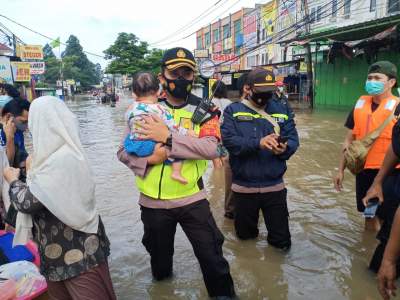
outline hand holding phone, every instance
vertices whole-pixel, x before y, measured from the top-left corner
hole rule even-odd
[[[287,136],[278,136],[277,140],[279,144],[284,144],[288,141],[289,137]]]
[[[376,212],[379,206],[379,202],[377,198],[369,200],[368,204],[364,211],[364,217],[367,218],[373,218],[376,216]]]

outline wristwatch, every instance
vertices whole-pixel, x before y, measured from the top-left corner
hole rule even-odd
[[[165,145],[169,147],[172,147],[172,134],[170,134],[166,140]]]

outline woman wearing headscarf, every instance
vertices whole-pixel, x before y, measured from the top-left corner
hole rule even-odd
[[[23,244],[29,236],[27,232],[32,231],[34,240],[38,244],[41,260],[41,272],[46,278],[48,285],[48,291],[51,299],[77,299],[81,300],[98,299],[116,299],[113,289],[108,267],[107,258],[109,254],[109,242],[105,233],[104,227],[95,207],[95,187],[90,168],[79,137],[79,125],[75,116],[62,101],[50,96],[46,96],[36,99],[31,106],[29,120],[29,129],[32,135],[33,145],[33,156],[27,160],[28,175],[26,184],[19,180],[19,169],[7,168],[4,173],[5,178],[10,184],[10,199],[18,212],[14,244]]]

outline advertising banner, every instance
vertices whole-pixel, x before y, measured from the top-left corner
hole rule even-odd
[[[40,75],[45,73],[45,62],[30,62],[30,74],[33,75]]]
[[[43,60],[43,47],[40,45],[17,45],[17,57],[18,55],[21,59],[36,60]]]
[[[31,80],[30,67],[30,63],[28,62],[11,62],[11,64],[14,80],[16,82],[28,82]]]
[[[13,83],[12,71],[11,68],[10,61],[9,57],[1,56],[0,57],[0,82],[3,82],[11,84]]]

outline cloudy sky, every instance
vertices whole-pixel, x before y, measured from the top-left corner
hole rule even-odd
[[[36,31],[51,37],[60,37],[65,42],[70,34],[76,35],[79,39],[84,50],[102,55],[102,51],[114,42],[119,32],[127,32],[134,33],[142,40],[153,43],[161,40],[183,27],[209,8],[212,7],[207,16],[200,19],[191,27],[156,45],[159,48],[167,48],[175,46],[183,46],[191,49],[195,49],[195,35],[185,40],[176,41],[217,19],[236,11],[242,7],[254,7],[255,2],[262,3],[267,1],[233,0],[222,0],[217,4],[218,0],[170,0],[166,1],[160,0],[156,1],[122,0],[24,0],[1,0],[1,8],[0,13]],[[48,40],[19,26],[0,16],[0,22],[12,31],[27,44],[45,44]],[[89,59],[95,62],[99,62],[104,66],[108,63],[99,57],[88,55]]]

